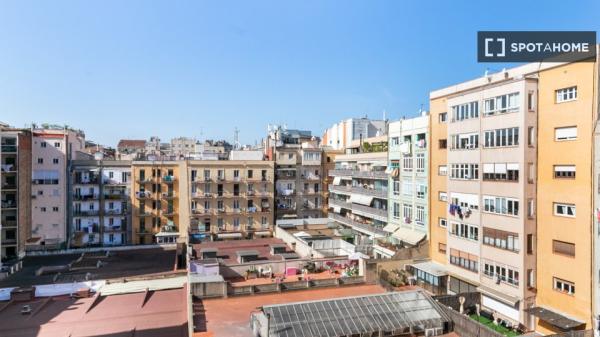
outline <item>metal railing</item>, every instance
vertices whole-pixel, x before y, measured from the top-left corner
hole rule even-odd
[[[362,223],[356,221],[346,217],[337,214],[333,214],[329,213],[329,218],[336,221],[356,229],[361,229],[365,231],[368,231],[372,233],[384,236],[388,233],[378,227],[370,224]]]
[[[348,169],[336,169],[334,170],[330,170],[329,173],[330,176],[349,176],[358,178],[381,179],[388,179],[389,175],[384,171],[364,171]]]

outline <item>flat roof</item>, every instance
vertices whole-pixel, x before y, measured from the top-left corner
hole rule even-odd
[[[45,284],[78,282],[85,281],[134,277],[153,274],[174,272],[176,257],[176,248],[169,248],[155,247],[157,248],[126,250],[111,250],[108,257],[100,259],[93,257],[83,258],[96,264],[98,260],[102,261],[102,266],[98,268],[69,271],[63,272],[55,279],[56,273],[49,273],[36,276],[36,271],[43,266],[52,267],[67,265],[78,259],[82,253],[74,254],[39,256],[27,256],[23,261],[23,269],[5,278],[0,281],[0,288],[17,286],[21,287]]]
[[[257,260],[272,261],[282,261],[283,259],[280,255],[271,255],[271,245],[285,245],[284,241],[280,239],[271,237],[269,238],[261,238],[249,240],[208,241],[197,244],[193,244],[193,249],[197,252],[196,257],[201,257],[203,249],[217,249],[217,259],[226,265],[234,265],[241,264],[237,261],[237,257],[241,254],[243,255],[241,256],[252,255],[258,256]]]
[[[73,298],[65,296],[38,298],[25,302],[8,302],[0,313],[0,336],[7,337],[61,337],[106,336],[141,337],[161,336],[188,337],[186,288],[117,295],[103,296],[98,295],[87,298]],[[31,306],[31,314],[20,314],[24,304]]]
[[[404,331],[408,332],[413,328],[425,329],[430,328],[443,328],[445,322],[451,321],[434,300],[422,291],[412,291],[392,292],[383,294],[367,295],[335,299],[292,303],[286,304],[263,306],[262,311],[270,318],[269,331],[269,336],[283,336],[287,337],[306,336],[315,336],[332,337],[386,331]]]
[[[427,273],[433,276],[444,276],[448,274],[446,269],[445,266],[437,262],[431,261],[427,261],[425,262],[415,263],[411,264],[412,267]]]
[[[282,293],[256,294],[252,296],[242,296],[226,298],[205,299],[201,300],[196,298],[194,300],[194,308],[198,303],[202,309],[194,312],[194,324],[198,332],[207,331],[215,334],[213,336],[245,337],[254,336],[249,321],[251,313],[256,312],[256,307],[300,301],[340,298],[360,294],[378,294],[386,292],[384,288],[375,284],[363,284],[361,285],[355,285],[331,288],[316,288],[305,290],[290,291]]]
[[[565,315],[551,310],[544,307],[539,306],[525,309],[525,311],[552,325],[562,329],[567,330],[575,328],[585,324],[584,322],[570,318]]]

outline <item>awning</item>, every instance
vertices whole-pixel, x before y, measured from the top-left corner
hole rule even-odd
[[[393,167],[389,166],[388,166],[385,171],[386,174],[391,174],[393,170]]]
[[[445,276],[448,274],[444,265],[440,263],[432,261],[425,261],[427,262],[423,262],[412,264],[411,265],[412,267],[426,273],[436,277]]]
[[[353,203],[362,204],[360,205],[370,206],[371,203],[373,199],[373,196],[367,196],[356,194],[352,194],[350,198],[350,202]]]
[[[160,232],[155,235],[157,237],[179,237],[179,233],[177,232]]]
[[[301,238],[299,237],[311,237],[311,235],[303,231],[295,233],[294,232],[293,236]]]
[[[392,233],[399,229],[399,226],[395,224],[391,223],[388,223],[385,227],[384,225],[383,231],[385,231],[391,233]]]
[[[398,177],[399,175],[399,169],[397,168],[393,170],[392,173],[392,177]]]
[[[375,162],[370,165],[373,167],[385,167],[387,166],[387,162],[385,161],[377,161],[379,162]]]
[[[566,316],[562,314],[556,312],[543,307],[534,307],[523,310],[537,317],[541,320],[559,328],[565,330],[571,330],[586,323]]]
[[[405,243],[415,246],[421,241],[425,238],[426,234],[424,233],[408,229],[400,229],[393,233],[392,236],[393,237]]]
[[[258,232],[254,232],[254,236],[271,236],[271,232],[269,231],[256,231]]]
[[[242,236],[242,234],[240,233],[220,233],[216,235],[218,236],[216,237],[221,238],[241,238]]]
[[[512,296],[502,292],[493,289],[483,285],[481,285],[476,289],[479,291],[483,294],[497,300],[510,305],[515,306],[520,299],[518,297]]]
[[[333,181],[333,185],[340,185],[341,179],[341,177],[334,177]]]

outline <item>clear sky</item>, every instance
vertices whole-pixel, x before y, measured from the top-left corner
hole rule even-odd
[[[16,126],[45,122],[65,124],[85,130],[87,138],[114,146],[120,138],[147,138],[155,134],[165,140],[178,136],[232,140],[235,126],[240,129],[240,141],[250,144],[265,135],[267,123],[285,123],[290,128],[308,129],[319,135],[331,124],[345,118],[364,116],[381,118],[385,110],[389,119],[416,115],[422,104],[427,109],[429,91],[482,75],[486,68],[499,71],[504,64],[478,64],[476,60],[476,31],[484,30],[600,30],[600,1],[399,1],[124,1],[2,1],[0,5],[0,120]]]

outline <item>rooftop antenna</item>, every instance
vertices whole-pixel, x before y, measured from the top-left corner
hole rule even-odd
[[[384,108],[383,113],[383,119],[385,122],[386,118],[386,111]]]

